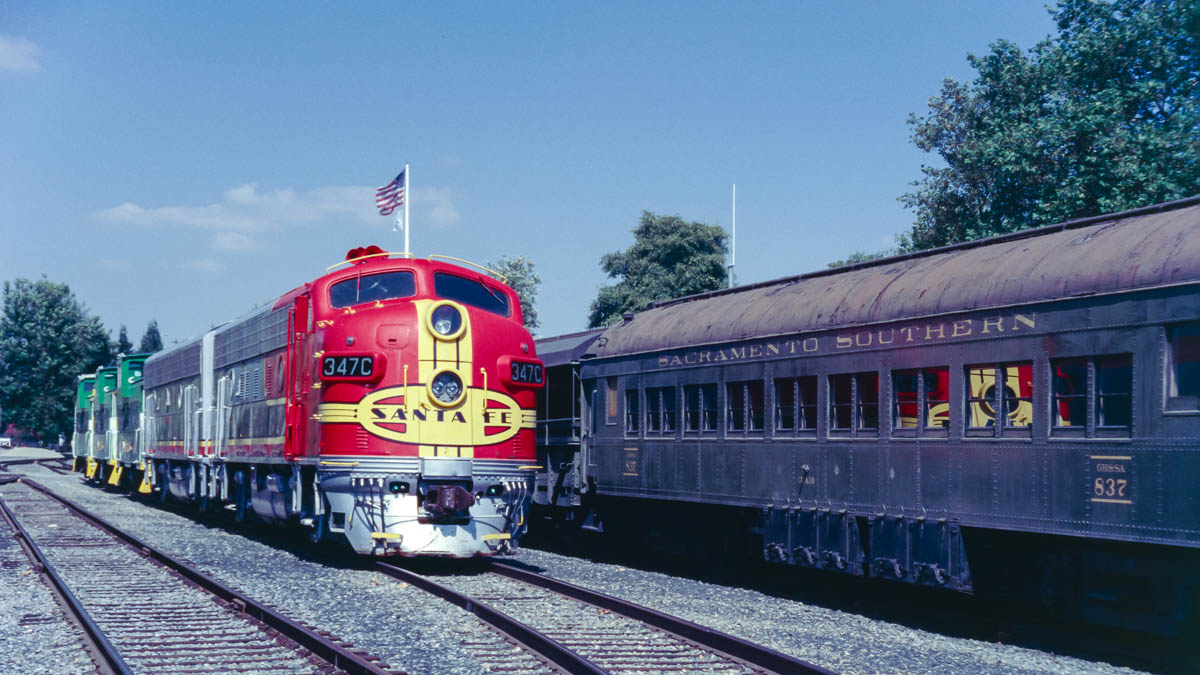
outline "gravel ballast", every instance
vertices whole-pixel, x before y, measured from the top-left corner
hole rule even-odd
[[[79,631],[67,618],[14,536],[14,531],[0,519],[0,673],[78,673],[95,672],[95,667],[82,644]]]
[[[228,526],[201,522],[82,484],[78,475],[62,476],[36,466],[13,467],[86,507],[100,509],[107,520],[280,610],[384,659],[391,667],[415,673],[486,673],[486,665],[468,652],[463,643],[483,644],[499,639],[466,612],[341,557],[297,555],[285,547],[263,543]],[[850,673],[1134,673],[1130,669],[1013,646],[947,636],[757,592],[524,548],[515,559],[540,570],[546,574],[754,641],[832,670]]]

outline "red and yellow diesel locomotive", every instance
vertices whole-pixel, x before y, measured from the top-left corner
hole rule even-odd
[[[213,328],[203,336],[153,355],[145,362],[144,485],[169,498],[193,502],[203,509],[225,506],[239,522],[252,515],[275,525],[299,522],[311,528],[311,538],[344,537],[358,554],[465,557],[512,552],[523,532],[535,467],[535,389],[542,387],[543,369],[523,320],[517,294],[481,269],[470,269],[441,256],[420,259],[371,247],[353,250],[327,273],[237,320]]]

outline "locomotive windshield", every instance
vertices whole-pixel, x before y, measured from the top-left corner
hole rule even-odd
[[[511,312],[508,296],[499,290],[492,288],[481,282],[446,273],[434,273],[435,292],[439,297],[460,302],[472,306],[506,317],[510,316]]]
[[[335,283],[330,288],[330,302],[332,307],[340,308],[372,301],[415,296],[416,291],[413,271],[396,271],[351,278]]]

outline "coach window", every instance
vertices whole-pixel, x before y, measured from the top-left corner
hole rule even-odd
[[[618,402],[619,390],[618,392],[617,377],[608,377],[606,380],[606,424],[611,425],[616,425],[619,419]]]
[[[760,380],[727,383],[726,388],[726,408],[727,432],[740,434],[748,431],[753,432],[763,432],[765,413],[764,384]]]
[[[878,372],[829,375],[830,395],[830,431],[842,436],[878,436]]]
[[[635,436],[638,434],[639,426],[639,393],[638,389],[625,389],[625,429],[626,435]]]
[[[966,367],[966,428],[968,436],[983,436],[1008,435],[1022,437],[1028,436],[1031,428],[1033,415],[1032,396],[1033,392],[1032,361],[998,365],[976,365]],[[999,427],[996,422],[998,408],[1001,412]]]
[[[1167,387],[1166,408],[1170,411],[1200,411],[1200,322],[1167,327]]]
[[[684,387],[684,431],[692,433],[710,433],[716,431],[717,425],[717,384],[705,384],[703,385],[688,385]]]
[[[796,378],[780,378],[775,380],[775,430],[778,435],[788,435],[793,434],[809,436],[815,434],[817,413],[816,401],[817,383],[817,376],[805,376]]]
[[[892,373],[893,428],[896,436],[913,436],[918,435],[935,437],[947,435],[949,425],[949,367],[944,367],[896,371]]]
[[[676,428],[676,418],[677,412],[675,387],[646,388],[646,418],[645,429],[647,434],[673,434]]]
[[[1132,423],[1132,355],[1127,354],[1053,360],[1050,364],[1054,386],[1052,435],[1066,437],[1092,436],[1105,437],[1126,437],[1130,434]]]
[[[1087,423],[1088,397],[1087,393],[1088,371],[1088,361],[1085,357],[1051,360],[1051,369],[1053,380],[1053,396],[1052,435],[1067,437],[1085,435]]]

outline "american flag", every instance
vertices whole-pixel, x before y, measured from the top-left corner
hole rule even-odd
[[[376,192],[376,202],[380,215],[387,216],[392,214],[396,209],[404,204],[406,183],[405,171],[401,171],[392,182],[386,185],[378,188]]]

